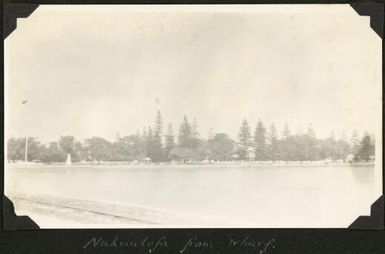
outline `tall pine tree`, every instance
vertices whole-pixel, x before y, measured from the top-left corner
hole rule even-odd
[[[310,123],[308,127],[307,134],[308,135],[313,138],[316,138],[316,136],[312,123]]]
[[[158,137],[161,137],[162,135],[163,127],[163,123],[162,116],[159,110],[158,110],[156,114],[155,121],[155,130],[154,128],[155,132],[154,135]]]
[[[374,145],[369,135],[367,134],[366,133],[361,142],[360,148],[358,152],[358,158],[366,162],[370,160],[372,155],[373,157],[374,155]]]
[[[166,158],[167,160],[171,159],[169,158],[170,150],[174,148],[175,147],[175,143],[174,138],[173,129],[171,124],[168,124],[167,130],[165,138],[165,148]]]
[[[319,157],[317,146],[316,134],[313,127],[312,123],[310,123],[308,127],[307,133],[307,137],[304,137],[305,147],[305,156],[304,156],[306,160],[313,161],[317,160]]]
[[[192,131],[192,127],[189,122],[187,116],[184,116],[184,117],[179,129],[179,134],[178,138],[179,146],[188,148],[191,145],[189,145],[191,138],[192,140],[193,135]]]
[[[147,136],[147,156],[154,162],[159,162],[163,160],[164,156],[162,144],[162,134],[163,126],[162,117],[160,111],[157,111],[155,119],[155,123],[154,130],[150,127],[148,127]]]
[[[265,136],[266,130],[261,120],[258,120],[254,135],[255,153],[255,160],[260,161],[262,161],[266,159],[266,134]]]
[[[288,124],[286,121],[282,135],[282,140],[280,141],[281,159],[287,162],[289,161],[292,156],[292,150],[291,152],[293,145],[293,138],[290,133],[290,129]]]
[[[155,117],[155,123],[152,146],[151,151],[152,149],[152,155],[151,159],[155,162],[163,161],[164,157],[162,142],[163,123],[162,116],[159,110],[158,110]]]
[[[192,129],[192,137],[195,138],[199,138],[198,125],[197,120],[194,116],[193,122],[191,127]]]
[[[337,142],[337,151],[338,157],[344,161],[345,162],[347,156],[348,156],[351,149],[349,144],[346,138],[345,133],[342,133],[341,137]]]
[[[268,134],[269,146],[269,157],[272,161],[276,161],[279,157],[279,153],[278,138],[277,130],[274,123],[272,123]]]
[[[289,123],[285,123],[284,129],[282,135],[283,139],[287,139],[290,135],[290,130],[288,124]]]
[[[360,147],[360,143],[358,135],[356,130],[354,130],[352,134],[352,136],[350,140],[351,151],[350,151],[353,155],[357,155],[359,151]],[[356,159],[358,159],[357,157]]]
[[[239,141],[239,145],[240,145],[238,154],[240,159],[245,160],[247,156],[248,150],[248,149],[251,145],[251,139],[250,128],[246,119],[247,118],[244,118],[241,125],[239,134],[238,135]]]

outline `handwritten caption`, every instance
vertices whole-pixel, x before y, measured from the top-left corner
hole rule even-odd
[[[154,253],[159,250],[171,248],[178,251],[176,254],[187,254],[199,250],[215,249],[224,250],[222,249],[243,250],[248,249],[257,254],[265,254],[272,253],[275,248],[276,241],[274,238],[262,241],[248,236],[240,238],[230,238],[219,241],[210,240],[198,237],[192,237],[182,241],[172,242],[168,240],[166,236],[164,236],[157,238],[145,237],[141,239],[127,239],[116,236],[112,238],[93,237],[84,242],[82,249],[101,248],[120,248],[143,249],[149,253]]]

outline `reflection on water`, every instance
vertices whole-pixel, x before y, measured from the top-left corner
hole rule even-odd
[[[350,171],[352,174],[354,178],[357,183],[363,185],[367,185],[369,186],[373,184],[374,178],[374,170],[368,170],[368,168],[364,167],[353,167],[351,171]]]
[[[182,166],[177,166],[88,168],[7,168],[6,193],[26,193],[30,195],[47,194],[55,196],[91,200],[117,204],[141,206],[162,211],[169,211],[197,216],[206,216],[219,219],[231,227],[347,227],[357,216],[368,213],[373,200],[374,182],[373,166],[328,165],[274,166],[253,165],[221,166]]]

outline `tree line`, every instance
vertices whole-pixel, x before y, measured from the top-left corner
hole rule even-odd
[[[157,162],[182,161],[186,162],[197,161],[231,161],[235,160],[248,161],[309,161],[328,160],[370,161],[374,155],[374,138],[366,133],[361,140],[355,130],[349,140],[343,135],[337,140],[333,131],[328,138],[318,139],[311,123],[306,132],[298,131],[293,135],[286,123],[280,136],[273,122],[267,129],[262,121],[259,119],[253,132],[247,120],[243,118],[236,141],[225,133],[215,133],[211,130],[207,139],[203,139],[198,132],[198,125],[195,117],[191,123],[186,115],[179,126],[178,134],[174,135],[173,125],[168,124],[164,131],[162,115],[158,110],[153,126],[145,127],[141,133],[124,136],[117,136],[115,141],[111,142],[101,137],[93,137],[81,142],[77,140],[72,136],[62,136],[58,141],[54,141],[44,145],[34,138],[28,138],[28,161],[39,161],[47,163],[56,162],[64,162],[70,153],[73,162],[86,161],[98,162],[105,161],[129,162],[142,160]],[[9,138],[7,145],[7,161],[14,161],[23,160],[25,155],[25,138]]]

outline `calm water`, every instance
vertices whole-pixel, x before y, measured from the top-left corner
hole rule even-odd
[[[259,165],[195,166],[175,166],[98,167],[70,168],[47,167],[33,168],[8,168],[6,176],[6,193],[27,193],[31,195],[40,194],[71,198],[84,199],[119,204],[140,206],[163,211],[170,211],[189,215],[210,217],[223,221],[223,226],[238,227],[347,227],[357,216],[368,213],[374,197],[374,166],[308,165],[281,165],[277,166]]]

